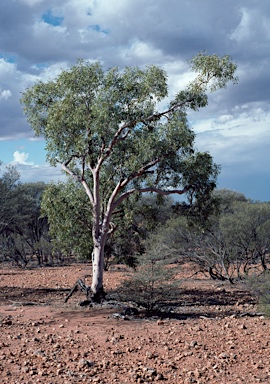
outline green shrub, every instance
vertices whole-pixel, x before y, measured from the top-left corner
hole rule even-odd
[[[264,273],[259,276],[255,276],[249,279],[248,281],[248,285],[258,298],[258,306],[260,311],[264,313],[265,313],[266,316],[270,316],[270,271],[265,271]]]
[[[131,301],[144,308],[149,312],[161,308],[162,304],[169,300],[175,296],[175,292],[179,283],[174,279],[178,269],[174,265],[170,263],[171,261],[164,253],[164,249],[158,242],[142,255],[138,256],[137,261],[138,265],[135,271],[131,274],[130,274],[128,279],[124,281],[120,290],[120,299],[126,301]]]

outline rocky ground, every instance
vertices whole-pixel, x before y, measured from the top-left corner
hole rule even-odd
[[[34,383],[59,384],[88,383],[142,383],[163,382],[179,384],[184,383],[215,383],[222,384],[251,383],[270,383],[270,320],[257,312],[255,299],[240,286],[233,286],[223,283],[210,281],[201,276],[183,282],[179,291],[179,298],[170,310],[162,316],[145,317],[141,315],[121,317],[121,308],[116,308],[109,303],[100,307],[81,307],[76,304],[85,297],[80,293],[75,293],[68,302],[64,304],[64,299],[75,281],[90,271],[90,267],[84,263],[61,267],[50,267],[27,270],[23,270],[5,265],[0,266],[0,383],[10,384],[17,383],[29,384]],[[121,269],[115,269],[105,273],[105,285],[107,290],[114,290],[124,276]],[[182,271],[186,277],[190,271],[186,269]]]

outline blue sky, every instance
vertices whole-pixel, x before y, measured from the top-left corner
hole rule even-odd
[[[218,187],[236,190],[255,200],[270,201],[270,73],[269,69],[270,55],[270,0],[228,0],[221,2],[214,0],[114,0],[1,0],[0,7],[0,158],[4,164],[15,164],[20,172],[22,181],[55,180],[63,177],[60,168],[52,168],[47,164],[43,140],[36,140],[23,114],[19,101],[22,92],[37,81],[53,78],[80,58],[94,61],[99,60],[105,67],[135,65],[143,67],[149,64],[159,65],[167,71],[171,97],[186,86],[192,75],[186,62],[199,52],[204,51],[221,55],[228,54],[237,62],[239,83],[209,97],[209,106],[198,113],[190,113],[188,117],[197,135],[196,145],[199,150],[208,150],[222,167]]]
[[[21,159],[29,162],[33,162],[35,164],[42,163],[46,163],[46,155],[44,141],[42,140],[36,141],[38,140],[21,139],[16,140],[6,140],[0,141],[0,145],[1,161],[8,163],[14,161],[14,153],[18,151],[21,155]]]

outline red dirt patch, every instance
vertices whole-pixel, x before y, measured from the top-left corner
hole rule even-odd
[[[164,382],[176,384],[187,383],[215,383],[222,384],[251,383],[270,383],[270,321],[262,316],[241,316],[256,311],[254,298],[240,286],[235,286],[209,281],[203,277],[183,282],[177,301],[173,303],[169,313],[164,314],[164,319],[151,318],[147,319],[135,318],[128,321],[111,315],[118,311],[114,308],[86,308],[78,307],[77,303],[85,298],[79,293],[74,294],[68,302],[64,304],[64,298],[75,281],[90,271],[90,266],[85,264],[76,264],[71,266],[25,270],[2,266],[0,270],[0,353],[1,383],[47,383],[59,384],[88,383],[141,383]],[[109,290],[117,287],[124,273],[116,269],[105,273],[105,288]]]

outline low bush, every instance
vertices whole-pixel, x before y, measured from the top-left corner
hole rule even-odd
[[[259,276],[255,276],[248,279],[247,283],[250,289],[254,292],[258,299],[258,303],[259,311],[263,312],[266,316],[270,317],[270,271],[266,271]]]
[[[137,268],[122,284],[119,295],[122,301],[131,301],[144,308],[149,312],[160,309],[162,304],[174,297],[175,297],[175,292],[180,283],[175,278],[178,268],[171,264],[171,260],[166,257],[163,246],[157,243],[142,255],[138,256],[137,261]]]

